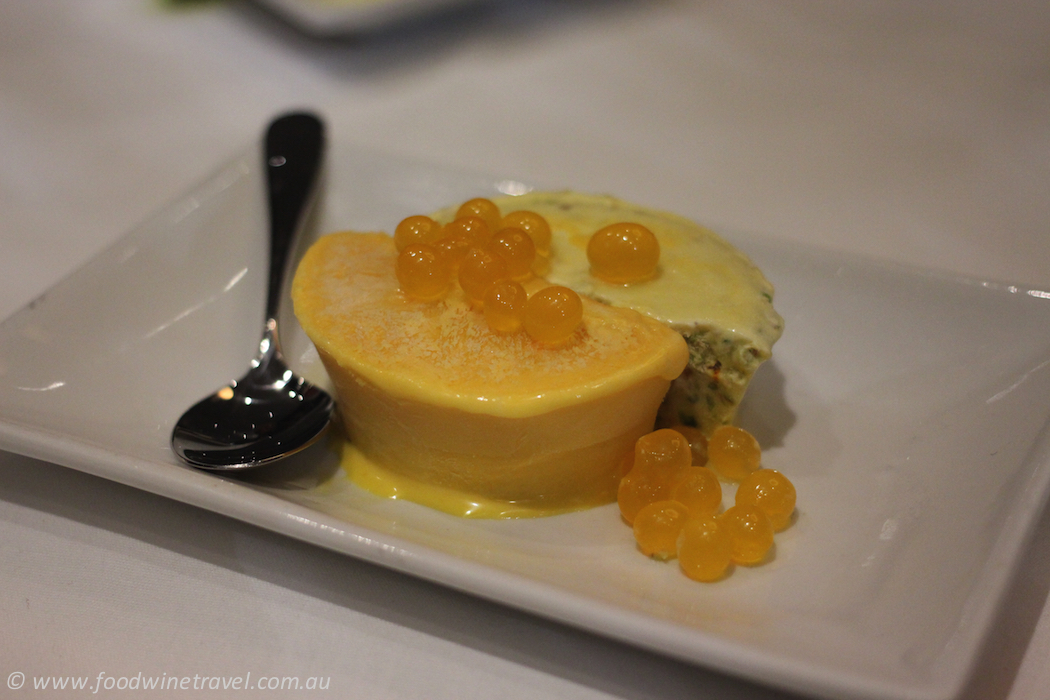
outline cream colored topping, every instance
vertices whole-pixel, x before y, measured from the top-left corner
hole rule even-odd
[[[746,256],[713,232],[679,216],[638,206],[607,196],[566,192],[537,192],[494,199],[504,214],[523,209],[535,211],[546,217],[552,229],[552,249],[547,279],[614,306],[633,309],[684,332],[694,329],[716,329],[723,335],[747,342],[763,357],[768,357],[783,328],[783,321],[772,305],[773,287]],[[657,274],[649,280],[628,285],[609,284],[591,276],[586,255],[587,242],[593,233],[606,225],[626,221],[640,223],[654,232],[662,248]]]

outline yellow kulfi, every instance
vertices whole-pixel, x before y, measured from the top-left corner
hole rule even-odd
[[[652,429],[660,403],[690,358],[681,333],[634,310],[611,306],[584,298],[583,322],[569,343],[548,348],[523,334],[496,334],[457,287],[439,301],[416,301],[401,292],[394,272],[397,253],[392,238],[384,234],[345,232],[324,236],[307,251],[295,274],[292,295],[296,316],[317,349],[335,387],[348,442],[343,462],[354,483],[383,496],[402,498],[462,516],[487,517],[523,517],[555,514],[612,502],[635,440]],[[540,278],[525,284],[531,293],[549,284]]]

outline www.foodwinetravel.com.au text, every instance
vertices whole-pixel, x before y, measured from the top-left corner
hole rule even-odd
[[[163,673],[158,675],[139,672],[133,675],[111,675],[104,671],[94,676],[29,676],[19,671],[9,672],[5,683],[9,690],[46,691],[72,691],[91,694],[126,691],[200,691],[205,690],[306,691],[315,690],[326,691],[330,689],[331,680],[330,676],[290,676],[254,675],[250,672],[241,675],[227,676],[183,675]]]

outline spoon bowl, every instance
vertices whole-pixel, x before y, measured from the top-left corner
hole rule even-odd
[[[335,405],[330,395],[289,370],[280,351],[277,319],[289,255],[313,198],[324,149],[324,128],[320,120],[312,114],[296,113],[276,118],[268,128],[265,141],[265,162],[269,200],[271,250],[265,324],[258,351],[246,374],[190,407],[177,422],[170,437],[173,451],[191,466],[214,471],[241,470],[265,465],[300,451],[316,441],[327,430]]]

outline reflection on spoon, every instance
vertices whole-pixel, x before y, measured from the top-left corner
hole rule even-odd
[[[324,148],[324,126],[314,114],[295,113],[276,118],[267,130],[265,149],[271,232],[270,266],[264,331],[257,354],[247,374],[194,405],[181,417],[172,432],[171,443],[176,455],[193,466],[210,470],[241,470],[268,464],[299,451],[316,441],[329,425],[335,402],[327,393],[290,371],[280,352],[277,320],[288,256],[313,198]]]

